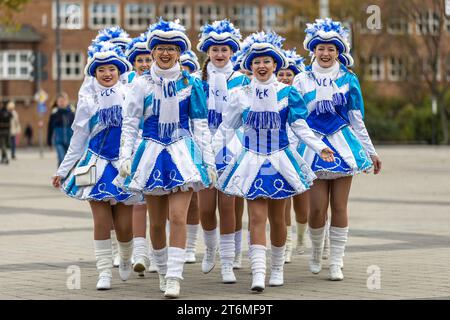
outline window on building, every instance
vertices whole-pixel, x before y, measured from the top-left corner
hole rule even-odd
[[[83,52],[73,51],[63,51],[61,54],[61,80],[78,80],[83,79],[84,73],[83,75],[85,63],[84,56]],[[56,53],[53,58],[53,78],[56,79],[57,77],[57,68]]]
[[[259,24],[258,7],[253,5],[234,5],[231,9],[231,15],[233,23],[237,26],[243,31],[253,31],[259,29]]]
[[[0,52],[0,79],[5,80],[31,80],[31,72],[33,67],[32,58],[34,53],[30,50],[5,50]]]
[[[432,81],[432,77],[435,72],[434,71],[433,63],[432,63],[431,59],[425,58],[423,60],[422,58],[421,75],[421,79],[424,81],[428,79]],[[441,62],[438,58],[436,69],[437,67],[436,77],[437,75],[437,81],[441,81],[442,77],[441,68]]]
[[[368,26],[366,21],[362,22],[357,22],[356,24],[358,31],[359,29],[359,34],[363,34],[361,35],[368,34],[374,34],[372,35],[380,34],[383,29],[383,25],[382,24],[380,28],[378,28],[374,26]]]
[[[394,18],[388,23],[388,27],[387,30],[389,34],[396,35],[404,35],[409,33],[409,24],[407,19],[402,17],[403,18]]]
[[[292,28],[293,30],[302,32],[303,34],[307,26],[305,25],[308,23],[308,19],[306,17],[302,16],[297,16],[296,18],[295,16],[294,22]]]
[[[160,10],[161,8],[160,12],[165,20],[172,20],[179,19],[181,24],[188,29],[191,27],[191,7],[190,7],[183,3],[171,3],[167,4],[162,4]]]
[[[450,35],[450,18],[446,17],[445,19],[445,23],[444,27],[448,35],[449,33]]]
[[[287,26],[287,21],[285,16],[286,14],[285,8],[279,6],[273,5],[263,6],[263,29],[268,30],[286,30]]]
[[[418,14],[416,18],[416,32],[420,35],[427,35],[429,34],[434,35],[439,33],[440,23],[440,17],[439,13],[431,10],[427,10],[429,11],[423,12]]]
[[[93,29],[99,29],[113,26],[120,25],[120,9],[118,3],[91,3],[90,8],[89,27]]]
[[[400,81],[404,79],[405,79],[407,71],[406,68],[406,64],[404,59],[400,57],[390,57],[388,61],[388,80],[393,81]]]
[[[380,81],[384,80],[385,76],[384,67],[384,61],[382,57],[378,56],[371,56],[368,62],[367,77],[368,80],[373,81]]]
[[[84,25],[84,11],[82,2],[72,1],[60,1],[60,29],[83,29]],[[57,22],[57,12],[56,1],[54,1],[52,7],[53,15],[53,28],[56,28]]]
[[[154,22],[154,18],[156,15],[156,9],[154,4],[144,3],[130,3],[125,5],[125,28],[132,30],[146,30],[150,24]]]
[[[217,20],[222,20],[225,16],[225,10],[224,6],[215,4],[211,4],[197,4],[195,7],[195,27],[198,31],[205,23],[210,23]]]

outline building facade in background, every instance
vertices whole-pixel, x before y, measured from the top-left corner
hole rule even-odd
[[[199,30],[204,23],[219,19],[228,18],[238,26],[244,35],[263,29],[273,29],[287,37],[286,47],[302,48],[303,30],[311,19],[299,12],[292,13],[290,7],[285,5],[286,1],[266,0],[231,0],[227,1],[189,0],[61,0],[61,89],[67,92],[72,102],[76,103],[78,90],[84,77],[83,72],[87,57],[86,51],[91,41],[97,34],[98,30],[108,26],[121,25],[133,38],[145,31],[150,23],[156,22],[156,17],[162,16],[167,19],[180,19],[187,29],[194,48],[197,43]],[[30,123],[37,133],[39,122],[46,129],[53,99],[56,95],[56,4],[54,0],[29,1],[22,12],[17,13],[14,20],[22,25],[19,30],[8,30],[0,27],[0,96],[2,101],[15,100],[23,127]],[[408,77],[409,65],[414,58],[414,53],[408,56],[394,50],[388,51],[385,43],[395,43],[396,37],[414,36],[434,32],[439,22],[439,16],[431,10],[424,12],[414,20],[402,18],[393,19],[380,30],[369,30],[364,22],[354,23],[352,30],[359,35],[364,35],[365,42],[360,40],[355,48],[359,54],[355,54],[357,64],[364,60],[364,80],[372,82],[382,95],[400,95],[399,85]],[[450,83],[450,53],[439,65],[441,81]],[[40,87],[48,93],[47,110],[40,107],[39,112],[34,97]],[[450,41],[450,19],[445,19],[445,37]],[[422,61],[423,65],[425,70],[428,62]],[[385,41],[378,42],[381,35]],[[36,70],[38,65],[43,68]]]

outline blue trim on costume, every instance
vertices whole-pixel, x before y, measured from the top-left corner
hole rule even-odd
[[[368,158],[361,143],[350,130],[348,127],[347,127],[342,130],[342,133],[348,145],[349,146],[356,161],[357,166],[359,170],[365,170],[369,168],[373,165],[372,161]]]
[[[284,151],[285,153],[296,170],[299,176],[300,180],[306,189],[309,189],[310,187],[306,182],[307,177],[305,175],[301,169],[291,150],[288,148],[287,147]]]
[[[239,157],[225,181],[222,186],[222,189],[225,190],[234,174],[239,167],[241,162],[245,155],[248,151],[244,149],[239,156]]]
[[[193,160],[193,161],[199,172],[201,176],[202,183],[206,186],[210,186],[211,182],[208,175],[207,170],[203,162],[202,154],[195,143],[194,142],[192,138],[186,138],[184,140]]]
[[[133,160],[131,168],[131,173],[126,179],[124,183],[124,184],[127,188],[131,182],[134,178],[135,174],[144,152],[148,143],[148,140],[143,139],[135,153],[133,157]]]

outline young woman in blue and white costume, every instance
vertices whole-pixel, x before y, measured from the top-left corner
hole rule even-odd
[[[204,81],[208,104],[208,124],[212,135],[214,135],[228,109],[229,100],[236,90],[250,82],[248,78],[239,72],[235,72],[231,60],[232,55],[240,49],[240,41],[242,37],[239,30],[229,20],[221,20],[202,26],[200,40],[197,49],[208,55],[202,71],[202,80]],[[235,198],[224,194],[213,189],[199,191],[200,218],[202,225],[206,249],[202,264],[202,273],[208,273],[214,268],[217,248],[217,225],[216,208],[218,207],[220,219],[220,254],[222,279],[223,283],[236,283],[236,278],[233,271],[233,265],[236,250],[235,243],[236,220],[235,215]],[[215,155],[216,167],[219,175],[223,171],[231,157],[242,149],[242,144],[236,134],[231,142]]]
[[[329,279],[334,280],[342,280],[344,276],[341,269],[344,252],[348,234],[348,221],[347,206],[349,193],[353,176],[361,172],[370,170],[374,166],[374,174],[380,173],[381,162],[371,141],[363,121],[364,107],[360,86],[356,75],[339,62],[339,60],[349,65],[353,62],[349,52],[348,31],[339,23],[327,18],[307,25],[304,47],[314,55],[312,65],[307,67],[305,72],[298,75],[294,81],[294,85],[302,94],[307,105],[309,114],[307,120],[309,125],[316,135],[335,152],[335,161],[331,163],[323,162],[306,144],[301,144],[299,151],[318,178],[309,192],[310,202],[309,228],[312,245],[312,255],[310,261],[310,270],[315,274],[320,272],[327,211],[329,205],[331,206],[330,247],[330,272]]]
[[[113,179],[118,175],[119,163],[119,151],[122,128],[122,108],[124,103],[125,91],[119,80],[119,75],[131,70],[131,66],[119,48],[111,43],[103,42],[93,45],[88,53],[89,57],[85,70],[86,75],[94,78],[95,93],[91,96],[87,96],[79,101],[74,122],[72,128],[74,132],[68,151],[53,179],[53,185],[65,192],[68,196],[78,199],[88,201],[91,207],[94,223],[94,244],[99,278],[96,289],[102,290],[111,289],[112,266],[111,228],[114,223],[118,241],[120,258],[119,274],[123,281],[127,280],[131,271],[132,239],[132,208],[131,204],[139,202],[142,196],[126,192],[112,184]],[[97,173],[97,180],[94,185],[86,186],[77,186],[72,168],[91,164],[95,164]]]
[[[187,228],[186,255],[186,263],[196,263],[196,250],[198,235],[198,230],[200,221],[200,217],[198,201],[198,194],[194,192],[192,196],[188,211],[187,218]],[[190,50],[181,55],[180,60],[183,69],[189,73],[193,76],[200,78],[200,67],[197,55],[191,50]]]
[[[286,128],[288,123],[296,135],[311,146],[325,161],[334,161],[333,151],[315,136],[306,123],[307,112],[302,98],[295,88],[276,81],[275,72],[287,65],[281,47],[284,39],[274,33],[261,32],[253,35],[247,46],[242,49],[245,53],[241,67],[252,71],[254,77],[251,83],[233,92],[227,114],[214,139],[214,151],[219,150],[232,138],[235,129],[244,126],[244,149],[238,154],[234,155],[230,163],[219,177],[218,186],[222,192],[247,199],[251,234],[250,258],[253,278],[251,289],[255,291],[263,291],[265,287],[266,259],[266,222],[269,217],[271,244],[271,276],[268,285],[275,286],[283,285],[283,271],[286,235],[285,212],[285,199],[308,190],[315,177],[311,170],[298,153],[290,148]]]
[[[307,192],[292,197],[292,200],[297,223],[297,253],[302,254],[304,253],[304,239],[307,223],[307,217],[309,209],[309,203],[307,195]],[[305,70],[304,58],[296,53],[296,48],[289,50],[282,50],[287,60],[288,64],[287,68],[280,69],[277,74],[277,80],[287,85],[292,85],[293,83],[294,77]],[[287,232],[286,247],[286,252],[285,263],[291,263],[293,246],[292,245],[291,209],[292,207],[290,198],[288,199],[286,205],[286,209],[285,213],[286,217]],[[295,150],[299,144],[299,140],[292,131],[288,127],[288,137],[291,145]]]
[[[145,196],[150,216],[150,234],[160,278],[160,288],[167,297],[175,298],[179,296],[185,257],[187,211],[193,192],[209,187],[215,182],[216,176],[211,145],[211,136],[207,126],[207,113],[206,100],[201,81],[182,70],[179,61],[181,54],[190,49],[190,42],[185,33],[185,28],[177,22],[167,22],[162,19],[149,27],[147,47],[151,50],[154,61],[149,73],[145,74],[133,81],[127,96],[124,123],[123,145],[121,149],[121,176],[126,177],[124,184],[127,189],[142,192]],[[142,142],[137,150],[133,155],[133,148],[142,116],[144,120]],[[169,211],[170,231],[169,248],[167,248],[165,228],[167,216]]]
[[[146,238],[147,228],[147,208],[145,203],[143,204],[136,204],[133,208],[133,270],[138,273],[139,276],[143,277],[146,270],[150,272],[156,272],[156,267],[153,260],[153,253]],[[138,77],[150,69],[152,62],[151,52],[147,47],[147,39],[146,32],[135,38],[128,44],[125,54],[128,60],[133,65],[133,71],[127,74],[128,83],[127,88]],[[142,140],[142,122],[141,122],[137,139],[135,145],[135,150],[139,146]]]
[[[92,41],[91,47],[92,46],[101,42],[109,42],[116,45],[125,53],[127,45],[131,42],[131,38],[129,37],[128,33],[118,26],[113,27],[105,28],[99,31],[96,37]],[[80,88],[78,95],[78,101],[80,101],[86,97],[92,96],[95,93],[94,78],[90,76],[85,76],[84,80]],[[115,231],[113,225],[111,232],[111,240],[113,252],[113,266],[118,268],[120,260],[118,249],[117,239]],[[128,81],[128,77],[127,72],[120,75],[120,81],[125,85]]]

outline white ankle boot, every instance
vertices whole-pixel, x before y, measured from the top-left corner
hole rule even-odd
[[[215,266],[216,250],[217,252],[218,243],[217,228],[209,231],[207,230],[203,230],[204,241],[206,249],[203,257],[202,264],[201,268],[203,273],[206,274],[212,271]]]
[[[253,274],[252,279],[251,291],[262,292],[265,288],[265,273],[261,272],[257,272]]]
[[[272,267],[271,269],[271,273],[269,281],[269,286],[283,286],[284,282],[284,274],[283,267],[277,266],[279,267]]]
[[[94,240],[94,244],[96,261],[96,267],[99,274],[97,285],[97,290],[109,290],[111,287],[112,272],[111,269],[113,268],[112,261],[112,252],[111,239],[105,240]]]
[[[166,289],[164,295],[167,298],[178,298],[180,294],[180,280],[176,278],[168,278],[167,281]]]
[[[341,269],[340,265],[336,264],[332,264],[329,268],[329,279],[333,281],[340,281],[344,279],[344,276]]]
[[[121,260],[119,266],[119,274],[120,278],[124,281],[128,280],[132,270],[132,265],[131,260],[125,261]]]
[[[187,230],[186,251],[186,260],[185,262],[189,264],[197,262],[196,261],[196,255],[195,257],[196,251],[197,240],[198,230],[198,224],[194,225],[187,224]]]
[[[112,277],[108,272],[104,272],[99,275],[97,284],[96,286],[97,290],[107,290],[111,289],[111,281]]]
[[[309,228],[309,232],[312,246],[311,255],[309,262],[309,266],[310,270],[313,274],[317,274],[321,271],[322,267],[321,260],[322,262],[322,256],[324,240],[325,232],[325,227],[317,228],[318,229]]]
[[[284,284],[283,269],[285,262],[286,249],[286,245],[281,247],[277,247],[273,245],[271,247],[271,275],[269,281],[269,285],[272,286],[281,286]]]
[[[235,275],[233,271],[233,265],[228,263],[224,264],[223,263],[221,270],[222,278],[222,282],[226,284],[236,283],[236,279]]]
[[[159,287],[161,292],[165,292],[166,290],[166,285],[167,285],[166,281],[165,274],[159,274]]]
[[[297,243],[296,252],[298,255],[302,255],[304,254],[306,249],[305,242],[305,234],[307,227],[307,223],[303,224],[297,222]]]
[[[235,257],[233,263],[233,269],[241,269],[242,267],[242,252],[236,252]]]
[[[212,248],[208,248],[207,246],[202,262],[202,272],[205,274],[207,274],[212,271],[215,266],[216,248],[217,247]]]

